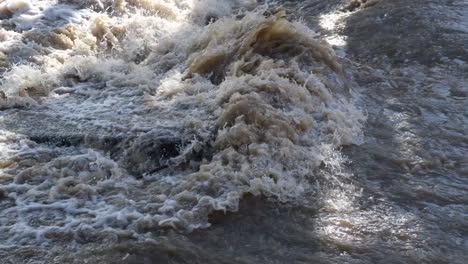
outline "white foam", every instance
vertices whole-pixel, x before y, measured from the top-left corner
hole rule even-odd
[[[167,1],[167,6],[147,6],[147,2],[131,1],[120,7],[105,1],[98,8],[114,7],[115,13],[95,12],[85,3],[81,6],[51,2],[38,17],[23,21],[17,17],[11,18],[16,28],[7,34],[28,40],[12,42],[0,50],[11,58],[19,56],[24,62],[12,65],[2,77],[0,108],[26,107],[38,104],[26,110],[52,116],[75,128],[78,135],[90,127],[114,136],[144,136],[164,128],[188,143],[180,147],[179,155],[166,161],[170,166],[159,174],[153,171],[137,179],[124,169],[128,157],[135,159],[135,166],[145,165],[145,150],[132,145],[113,156],[85,145],[65,147],[34,143],[24,136],[4,131],[0,134],[2,190],[16,203],[0,213],[1,219],[17,221],[0,228],[9,238],[0,237],[0,245],[43,243],[53,230],[57,236],[73,231],[76,236],[124,230],[139,238],[148,237],[147,231],[165,228],[188,229],[209,227],[208,216],[213,211],[237,211],[240,199],[246,194],[263,195],[285,202],[300,202],[306,196],[319,192],[317,178],[326,176],[315,174],[322,162],[337,172],[344,161],[336,149],[345,144],[359,144],[362,140],[361,130],[365,116],[355,107],[340,65],[333,50],[327,43],[316,39],[317,34],[300,22],[288,22],[282,13],[266,18],[262,14],[266,7],[246,12],[241,20],[231,14],[243,1]],[[283,46],[303,49],[300,58],[289,47],[270,53],[270,49]],[[22,55],[16,50],[18,46],[31,49],[31,53]],[[36,15],[38,1],[32,1],[29,11]],[[326,180],[334,184],[337,180],[331,173]],[[50,212],[52,220],[41,213]],[[252,7],[252,1],[247,1],[247,9]],[[206,26],[206,18],[214,19]],[[6,212],[19,214],[7,217]]]

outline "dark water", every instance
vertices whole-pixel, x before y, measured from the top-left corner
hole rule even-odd
[[[331,1],[135,1],[7,1],[0,2],[0,70],[2,74],[0,104],[0,254],[6,263],[464,263],[468,246],[467,110],[468,74],[468,4],[462,1]]]

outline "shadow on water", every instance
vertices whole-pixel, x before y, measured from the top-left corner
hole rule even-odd
[[[158,245],[142,244],[138,243],[123,247],[123,251],[132,253],[125,263],[188,263],[311,263],[327,263],[314,258],[313,254],[320,250],[320,242],[310,230],[314,220],[310,216],[314,214],[312,210],[308,212],[303,208],[289,207],[272,202],[263,197],[247,196],[241,201],[239,212],[215,213],[210,217],[211,227],[207,229],[197,230],[189,234],[169,234],[167,243],[173,246],[169,249],[162,248]]]
[[[396,1],[380,0],[374,6],[360,10],[347,19],[347,24],[341,32],[348,37],[347,49],[356,61],[369,64],[382,64],[389,63],[395,66],[400,66],[406,63],[418,63],[428,66],[433,66],[444,62],[444,57],[468,60],[468,38],[466,34],[466,20],[463,20],[463,10],[466,10],[466,3],[462,0],[439,1],[435,0]]]

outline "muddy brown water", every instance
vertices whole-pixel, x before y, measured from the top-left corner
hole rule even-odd
[[[387,1],[344,1],[106,1],[5,1],[0,2],[0,169],[0,257],[7,263],[465,263],[468,240],[468,103],[468,4],[464,1]]]

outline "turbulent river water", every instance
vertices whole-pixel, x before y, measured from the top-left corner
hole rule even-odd
[[[3,263],[466,263],[468,245],[468,3],[463,0],[315,0],[293,1],[219,0],[0,0],[0,255]]]

